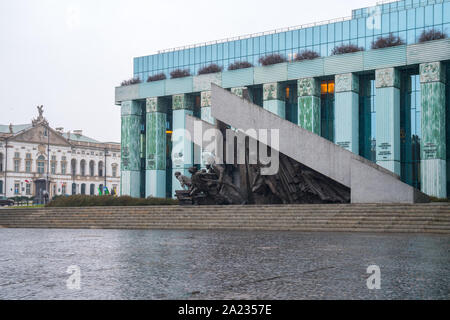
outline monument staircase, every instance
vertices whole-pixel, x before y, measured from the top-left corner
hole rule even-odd
[[[323,232],[355,232],[416,233],[450,234],[450,203],[434,203],[432,204],[357,204],[335,205],[297,205],[245,206],[209,206],[199,207],[189,206],[185,207],[175,206],[153,207],[101,207],[67,208],[13,209],[0,209],[0,228],[46,228],[79,229],[182,230],[227,230]]]

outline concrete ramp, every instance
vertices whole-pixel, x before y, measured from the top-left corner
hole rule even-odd
[[[271,113],[258,106],[231,93],[212,83],[212,117],[233,127],[245,131],[252,129],[278,129],[280,138],[278,151],[341,184],[351,189],[351,203],[406,203],[429,202],[429,198],[418,190],[402,182],[397,175],[365,159],[348,151],[329,141]],[[269,146],[273,147],[269,142]]]

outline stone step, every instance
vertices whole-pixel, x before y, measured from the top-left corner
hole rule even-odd
[[[60,218],[48,216],[49,217],[30,218],[8,219],[0,220],[0,223],[7,223],[12,221],[16,223],[25,223],[35,221],[40,221],[49,223],[62,221],[82,223],[87,222],[93,223],[100,222],[115,222],[119,223],[124,222],[139,223],[143,223],[147,221],[167,221],[171,222],[188,221],[196,221],[200,222],[205,221],[210,222],[219,221],[217,222],[229,221],[233,221],[241,223],[247,222],[252,223],[260,222],[263,223],[272,223],[280,220],[286,223],[305,223],[310,221],[314,221],[328,223],[350,223],[373,224],[386,224],[399,223],[403,224],[412,223],[416,224],[431,223],[438,223],[444,225],[450,225],[450,219],[426,218],[393,218],[389,219],[377,218],[364,218],[360,219],[339,217],[331,218],[325,218],[315,217],[304,218],[294,217],[290,219],[261,218],[247,217],[218,217],[214,218],[198,217],[167,217],[131,218],[124,217],[120,218],[108,217],[109,218],[101,217],[91,218],[87,219],[82,217],[74,217]]]
[[[241,206],[181,207],[177,206],[157,207],[112,207],[78,208],[10,209],[0,209],[0,227],[17,228],[113,229],[126,229],[181,230],[274,230],[346,232],[382,232],[439,233],[450,234],[450,204],[412,205],[397,205],[326,205],[284,206]]]
[[[238,230],[261,231],[286,231],[309,232],[353,232],[376,233],[380,232],[399,233],[423,233],[446,234],[450,234],[450,230],[438,228],[369,228],[354,227],[350,228],[342,227],[325,227],[315,226],[283,227],[274,226],[256,227],[250,228],[243,226],[203,225],[205,226],[196,225],[192,226],[186,225],[177,226],[171,225],[147,226],[117,226],[113,225],[95,226],[81,226],[77,225],[57,226],[30,225],[26,228],[35,229],[49,228],[52,229],[115,229],[138,230]],[[10,226],[10,228],[24,228],[21,226]]]
[[[168,220],[164,221],[140,221],[136,222],[128,221],[121,222],[113,221],[55,221],[53,220],[41,221],[37,221],[1,223],[5,226],[12,225],[21,225],[25,226],[32,225],[119,225],[132,225],[136,226],[141,225],[226,225],[255,226],[283,226],[287,227],[294,226],[319,225],[334,226],[342,226],[346,225],[355,226],[366,226],[370,227],[379,226],[384,226],[388,227],[393,226],[405,227],[416,226],[431,227],[438,226],[444,228],[450,228],[450,224],[436,223],[409,222],[405,223],[392,223],[388,222],[380,223],[364,223],[357,221],[353,222],[329,221],[307,221],[299,223],[289,223],[277,221],[234,221],[228,220],[216,221],[218,220],[210,221],[193,220],[187,221]]]

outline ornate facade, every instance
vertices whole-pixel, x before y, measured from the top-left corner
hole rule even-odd
[[[35,197],[38,201],[42,199],[44,190],[48,190],[50,198],[59,195],[68,195],[77,194],[96,195],[107,186],[108,190],[120,194],[120,143],[103,143],[82,135],[82,131],[63,132],[62,128],[52,129],[47,121],[43,116],[43,107],[38,107],[39,115],[31,124],[19,125],[0,125],[0,195],[10,197]]]

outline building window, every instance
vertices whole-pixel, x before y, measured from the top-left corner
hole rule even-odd
[[[27,183],[26,186],[26,195],[31,195],[31,184]]]
[[[76,195],[76,184],[74,183],[72,183],[72,195]]]
[[[359,151],[361,156],[376,163],[376,110],[375,103],[376,89],[374,75],[370,76],[360,76],[359,115]]]
[[[420,190],[421,186],[420,159],[420,155],[421,151],[420,147],[422,134],[421,121],[421,91],[420,76],[406,72],[402,75],[400,114],[400,141],[401,177],[402,181]]]
[[[56,161],[52,161],[51,164],[51,174],[56,174]]]
[[[19,152],[15,152],[14,158],[18,159],[19,157],[20,159],[20,153]]]
[[[98,165],[98,176],[101,177],[103,176],[103,163],[101,160]]]
[[[66,174],[66,162],[61,162],[61,174]]]
[[[95,184],[90,184],[90,195],[95,195]]]
[[[53,194],[52,195],[53,197],[57,195],[57,190],[56,185],[53,185]]]
[[[118,166],[114,165],[112,167],[112,176],[115,177],[117,176],[117,167]]]
[[[14,162],[14,172],[18,173],[20,169],[20,160],[15,159]]]
[[[3,153],[0,153],[0,172],[3,172]]]
[[[3,181],[0,180],[0,194],[3,194]]]
[[[20,183],[16,182],[15,181],[14,188],[14,193],[15,195],[19,195],[20,193]]]
[[[321,86],[321,136],[329,140],[330,141],[334,142],[334,90],[335,84],[333,79],[328,81],[322,81]]]
[[[86,184],[82,183],[84,184],[81,184],[81,195],[85,195],[86,193]]]
[[[80,162],[80,166],[81,176],[85,176],[86,172],[86,162],[87,161],[83,160]]]
[[[67,185],[63,184],[61,189],[62,195],[66,195],[66,186]]]
[[[71,169],[72,175],[76,175],[77,172],[76,167],[76,160],[74,159],[72,159],[71,164]]]
[[[30,160],[26,160],[25,165],[26,163],[26,167],[25,170],[26,168],[26,173],[31,173],[31,171],[32,161]]]
[[[91,177],[95,176],[95,163],[94,161],[90,161],[89,166],[89,172]]]
[[[41,156],[38,157],[37,164],[37,170],[39,174],[43,174],[45,171],[45,157],[41,155]]]

